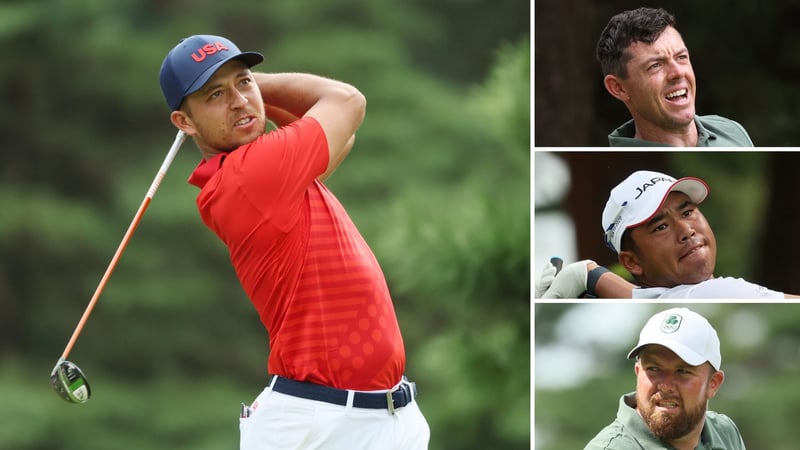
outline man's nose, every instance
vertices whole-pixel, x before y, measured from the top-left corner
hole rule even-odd
[[[659,392],[666,393],[670,393],[674,392],[674,388],[675,384],[672,375],[667,373],[662,373],[659,377],[656,383],[656,386]]]
[[[679,78],[685,76],[686,73],[690,66],[683,64],[679,63],[673,59],[670,59],[667,64],[668,64],[668,75],[670,79]]]
[[[238,90],[234,90],[233,93],[231,102],[231,106],[235,108],[238,108],[243,106],[247,104],[247,99],[243,93],[242,93]]]
[[[695,235],[694,225],[691,222],[683,220],[678,222],[676,226],[678,228],[679,236],[679,241],[684,241],[690,238]]]

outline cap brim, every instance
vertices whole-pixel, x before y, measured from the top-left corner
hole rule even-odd
[[[708,360],[701,355],[680,343],[672,341],[662,341],[654,340],[641,343],[629,352],[628,359],[634,359],[643,348],[649,345],[660,345],[670,350],[685,362],[692,366],[700,366]]]
[[[673,183],[664,194],[660,202],[654,210],[645,217],[635,221],[635,223],[626,226],[626,229],[637,227],[650,220],[661,208],[671,192],[681,192],[687,195],[692,202],[699,204],[703,202],[707,196],[709,191],[708,186],[703,180],[695,177],[684,177]]]

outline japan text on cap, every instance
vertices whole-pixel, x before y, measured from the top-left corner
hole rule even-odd
[[[676,191],[685,193],[694,203],[699,204],[708,196],[708,186],[703,180],[693,177],[686,177],[677,180],[665,174],[651,171],[637,171],[632,174],[612,190],[602,215],[602,223],[606,245],[614,251],[619,254],[623,234],[626,230],[640,225],[646,222],[658,211],[670,192]]]

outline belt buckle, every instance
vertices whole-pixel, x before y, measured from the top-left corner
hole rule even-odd
[[[396,391],[387,391],[386,394],[387,401],[387,405],[390,415],[394,415],[396,410],[394,405],[394,401],[393,394]]]

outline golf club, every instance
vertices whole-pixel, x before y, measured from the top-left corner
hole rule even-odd
[[[559,257],[551,257],[550,259],[550,263],[554,265],[556,269],[556,275],[562,270],[563,264],[563,259]]]
[[[175,140],[126,232],[97,287],[69,341],[51,373],[50,382],[54,390],[66,401],[72,403],[85,403],[91,397],[91,389],[85,376],[78,366],[71,362],[66,360],[118,262],[173,160],[186,137],[184,131],[178,131]]]

